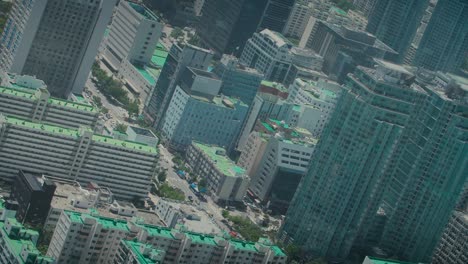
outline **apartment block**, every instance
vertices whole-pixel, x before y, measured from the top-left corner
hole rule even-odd
[[[267,207],[275,214],[284,214],[291,200],[300,181],[306,172],[317,141],[307,130],[300,128],[291,128],[283,122],[271,119],[265,122],[258,121],[256,126],[245,146],[239,159],[239,166],[249,168],[252,172],[250,185],[248,194],[265,205],[269,203]],[[259,156],[261,157],[253,157],[252,152]],[[251,162],[252,157],[257,162]]]
[[[61,216],[49,247],[48,255],[56,257],[59,263],[70,261],[81,264],[107,262],[112,260],[121,261],[131,253],[125,250],[128,245],[122,245],[122,240],[145,244],[144,247],[150,247],[158,252],[160,262],[173,264],[180,263],[194,263],[198,264],[211,263],[223,263],[234,260],[239,263],[266,263],[279,264],[286,263],[287,257],[279,248],[273,245],[268,241],[263,239],[258,242],[239,241],[221,237],[186,231],[182,228],[178,230],[145,224],[140,221],[129,221],[103,217],[96,214],[88,214],[66,211]]]
[[[223,202],[228,201],[241,202],[246,194],[250,179],[243,168],[238,166],[230,159],[226,155],[226,150],[222,148],[208,145],[199,142],[193,141],[186,153],[186,160],[188,164],[192,169],[193,174],[207,181],[207,192],[213,197],[215,201]]]
[[[112,263],[117,264],[125,264],[129,263],[138,264],[161,264],[164,257],[164,251],[159,250],[155,249],[150,245],[132,241],[122,240],[119,247],[118,251],[113,260]]]
[[[109,187],[117,197],[125,199],[142,198],[146,197],[156,167],[158,152],[156,148],[142,143],[117,140],[110,137],[94,134],[89,128],[81,127],[77,130],[47,124],[37,123],[14,117],[1,115],[0,120],[0,178],[6,181],[12,181],[19,169],[37,173],[44,173],[54,177],[77,181],[83,184],[95,182],[104,187]]]
[[[106,64],[114,71],[118,71],[122,63],[126,60],[132,63],[145,64],[149,64],[152,58],[153,53],[156,46],[162,33],[162,29],[163,25],[159,18],[150,10],[144,6],[133,2],[125,1],[121,1],[117,7],[110,26],[108,35],[105,41],[106,45],[103,52],[102,57]]]
[[[26,228],[14,218],[15,213],[15,209],[11,208],[11,204],[7,201],[0,199],[0,264],[20,264],[24,263],[39,264],[51,264],[58,263],[52,258],[43,256],[39,251],[36,246],[37,241],[39,237],[39,232]]]
[[[106,28],[110,20],[116,0],[100,0],[92,1],[70,0],[32,0],[30,1],[15,1],[11,10],[9,18],[0,40],[1,54],[0,58],[2,69],[8,72],[35,76],[45,82],[50,93],[55,97],[68,98],[71,93],[80,93],[84,87]]]
[[[0,87],[0,114],[7,115],[30,120],[34,122],[38,122],[50,124],[72,129],[77,129],[81,126],[87,126],[97,130],[99,126],[99,110],[90,104],[75,102],[51,97],[49,92],[46,88],[30,89],[16,85],[15,88]]]

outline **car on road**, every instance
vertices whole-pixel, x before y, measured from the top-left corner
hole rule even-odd
[[[189,195],[191,196],[188,196],[188,198],[192,203],[194,201],[193,196]]]

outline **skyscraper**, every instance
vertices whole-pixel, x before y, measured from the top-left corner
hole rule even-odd
[[[288,210],[280,239],[300,245],[313,254],[339,260],[346,258],[361,226],[361,219],[368,213],[375,213],[377,204],[373,204],[373,189],[381,180],[381,172],[389,166],[388,161],[394,151],[394,145],[400,137],[404,126],[407,122],[408,116],[423,93],[422,89],[414,88],[406,84],[411,75],[406,69],[393,64],[378,60],[379,66],[375,69],[358,67],[355,73],[350,76],[337,103],[337,106],[322,134],[321,139],[317,145],[309,167],[309,172],[302,180]]]
[[[67,98],[71,92],[81,92],[87,79],[99,46],[112,13],[116,0],[99,0],[93,1],[71,0],[32,0],[28,1],[15,1],[0,42],[1,48],[0,63],[3,70],[15,73],[33,75],[44,81],[53,96]]]
[[[439,0],[435,8],[415,55],[414,64],[432,70],[438,70],[452,72],[459,70],[464,61],[468,55],[468,0]]]
[[[273,31],[279,32],[283,32],[283,31],[296,0],[269,0],[265,8],[260,22],[256,31],[260,31],[264,29],[269,29]]]
[[[228,54],[235,53],[237,54],[241,52],[245,43],[252,35],[255,31],[266,6],[267,0],[257,0],[253,1],[249,0],[206,0],[204,2],[200,19],[197,25],[197,33],[204,45],[214,50],[220,55],[224,53]]]
[[[427,262],[450,215],[460,197],[468,177],[468,134],[467,127],[468,103],[468,80],[453,75],[418,71],[413,73],[398,65],[377,61],[379,66],[374,70],[359,67],[355,74],[349,77],[345,91],[316,149],[309,174],[303,180],[287,214],[283,230],[282,239],[302,245],[314,253],[338,259],[345,258],[352,246],[362,244],[362,238],[369,234],[374,223],[384,216],[382,238],[376,243],[387,253],[407,261],[418,262]]]
[[[402,61],[413,39],[425,10],[428,4],[429,0],[394,0],[390,1],[386,0],[377,0],[369,16],[369,21],[366,30],[374,35],[383,42],[399,53],[399,61]]]

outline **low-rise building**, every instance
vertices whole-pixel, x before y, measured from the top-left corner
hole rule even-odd
[[[215,201],[231,201],[238,202],[242,201],[246,193],[250,180],[244,169],[238,166],[230,159],[226,155],[226,150],[223,148],[205,144],[199,142],[193,141],[186,153],[186,159],[187,163],[192,169],[192,173],[202,179],[205,179],[207,183],[207,192],[213,197]]]
[[[21,169],[36,173],[43,173],[58,178],[77,181],[83,184],[94,182],[104,187],[111,189],[115,196],[122,199],[146,198],[157,165],[158,150],[153,146],[135,142],[117,140],[110,137],[94,134],[91,129],[84,127],[73,129],[46,124],[37,123],[14,117],[0,115],[0,178],[5,181],[12,181],[17,172]]]
[[[0,87],[0,114],[15,116],[21,118],[25,118],[37,122],[42,122],[56,125],[68,128],[77,128],[80,126],[88,126],[95,129],[98,123],[99,113],[98,109],[89,104],[76,102],[50,97],[49,91],[45,87],[40,87],[36,89],[24,88],[19,88],[18,85],[14,87]]]
[[[94,263],[106,263],[128,253],[122,249],[122,240],[137,242],[158,251],[159,261],[170,264],[185,263],[194,263],[198,264],[213,263],[218,264],[234,261],[242,264],[259,263],[281,264],[286,263],[287,257],[281,249],[266,240],[261,240],[257,242],[240,241],[222,237],[203,234],[187,231],[182,226],[179,230],[150,225],[136,220],[129,221],[103,217],[96,214],[87,214],[65,211],[61,216],[53,235],[47,254],[56,258],[58,263],[76,262],[81,264]]]
[[[258,121],[256,127],[252,133],[252,139],[248,140],[243,150],[239,161],[239,165],[252,171],[251,180],[248,193],[251,197],[258,200],[275,214],[284,214],[286,211],[300,181],[305,174],[317,141],[307,129],[297,128],[291,128],[283,121],[270,119],[266,122]],[[262,157],[252,157],[252,152]],[[257,161],[250,162],[252,158]]]
[[[39,251],[36,246],[40,234],[36,231],[26,228],[14,218],[15,210],[9,207],[10,203],[0,198],[0,264],[21,264],[25,263],[38,264],[53,264],[57,262],[52,258],[43,256]]]
[[[127,136],[127,140],[133,141],[146,144],[146,145],[155,147],[158,145],[159,141],[158,137],[151,131],[152,130],[132,126],[128,126],[127,129],[126,133],[128,137]]]
[[[48,232],[53,232],[63,211],[68,210],[83,213],[97,213],[101,216],[118,219],[130,220],[134,218],[143,219],[147,224],[162,225],[163,223],[155,213],[143,210],[139,210],[131,203],[123,201],[115,200],[111,191],[107,188],[101,187],[95,183],[89,183],[83,186],[76,182],[44,176],[47,180],[54,182],[57,188],[50,204],[50,210],[48,210],[47,218],[43,229]]]

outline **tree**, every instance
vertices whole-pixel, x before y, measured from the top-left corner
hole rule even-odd
[[[223,210],[222,213],[223,218],[228,218],[229,216],[229,212],[227,210]]]
[[[184,36],[183,30],[181,28],[177,27],[175,27],[172,31],[170,35],[172,38],[177,39],[180,37]]]
[[[97,96],[93,96],[93,98],[92,98],[94,103],[95,103],[98,108],[101,108],[102,106],[102,102],[101,98]]]
[[[126,109],[129,115],[130,116],[134,115],[138,115],[139,113],[139,104],[138,100],[135,99],[126,106]]]
[[[166,170],[162,170],[164,171],[159,172],[157,177],[159,182],[161,183],[165,181],[167,177],[167,173]]]
[[[199,190],[205,188],[206,190],[207,184],[207,180],[204,178],[203,178],[199,181],[198,186]]]
[[[118,124],[117,124],[114,130],[115,130],[121,133],[126,133],[127,127],[125,124],[120,123]]]
[[[103,107],[101,109],[101,113],[105,114],[109,113],[109,110],[107,108]]]

